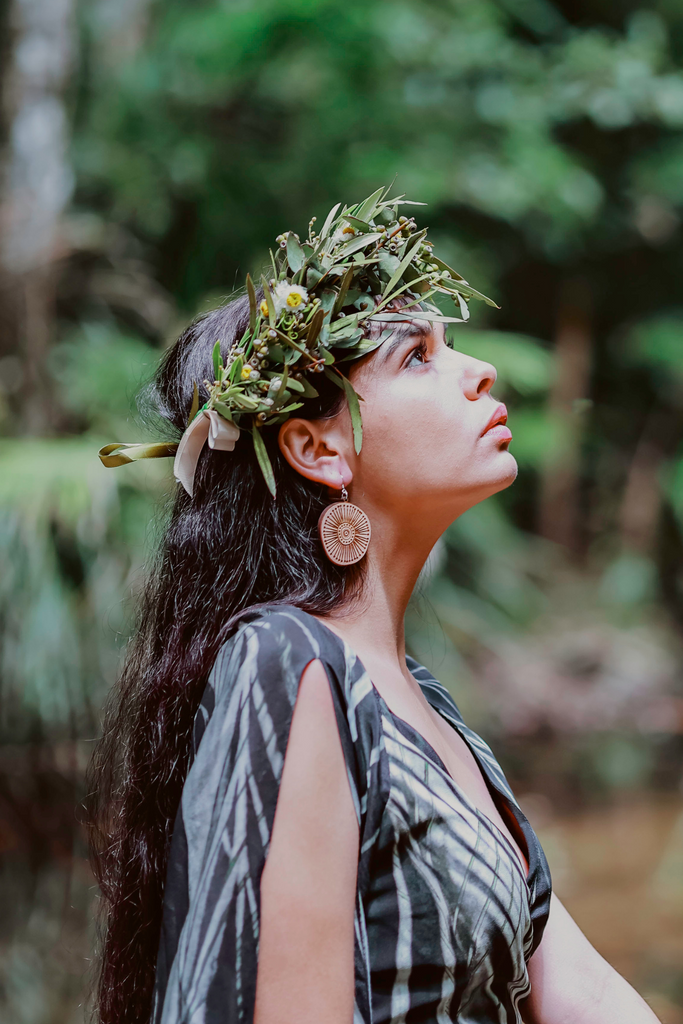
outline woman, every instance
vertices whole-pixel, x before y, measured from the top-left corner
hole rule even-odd
[[[656,1019],[642,999],[594,950],[554,895],[544,854],[489,747],[466,726],[446,690],[405,652],[403,615],[421,569],[441,533],[464,511],[512,483],[517,473],[505,408],[492,398],[495,368],[452,349],[444,332],[447,319],[429,300],[436,290],[453,296],[462,315],[475,289],[435,257],[423,233],[381,190],[360,205],[331,213],[319,234],[280,236],[281,256],[263,287],[196,321],[167,354],[150,390],[160,411],[183,435],[178,445],[108,445],[99,453],[105,465],[174,453],[179,487],[158,564],[144,595],[141,618],[91,771],[94,864],[108,913],[99,989],[101,1022],[231,1022],[336,1024],[423,1021],[645,1024]]]

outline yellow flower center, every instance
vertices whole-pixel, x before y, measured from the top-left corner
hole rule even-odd
[[[302,297],[299,293],[291,292],[288,296],[286,301],[288,306],[291,308],[296,308],[300,305],[302,301]]]
[[[350,224],[342,229],[342,234],[348,234],[355,235],[355,230]]]
[[[245,365],[242,369],[241,373],[241,377],[243,380],[248,379],[252,370],[251,365]]]
[[[269,315],[268,304],[266,300],[262,300],[259,307],[261,312],[262,316],[266,317]]]

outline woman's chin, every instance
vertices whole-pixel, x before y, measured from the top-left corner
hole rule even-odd
[[[501,490],[511,485],[515,480],[518,474],[518,465],[513,455],[504,447],[497,453],[494,479],[498,484],[495,490]]]

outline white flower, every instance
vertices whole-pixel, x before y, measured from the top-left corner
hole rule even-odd
[[[273,291],[273,295],[276,314],[278,317],[283,310],[291,313],[303,308],[308,303],[308,293],[306,289],[298,285],[290,284],[287,282],[280,282],[275,287]]]

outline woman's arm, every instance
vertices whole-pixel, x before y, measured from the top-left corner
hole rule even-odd
[[[553,893],[549,918],[540,944],[528,963],[532,993],[522,1006],[524,1020],[531,1024],[657,1024],[658,1018],[635,990],[593,947],[558,898]]]
[[[262,877],[259,951],[254,1024],[352,1024],[354,992],[354,912],[356,891],[359,833],[328,681],[322,664],[317,659],[308,665],[302,676],[293,715],[268,855]]]

